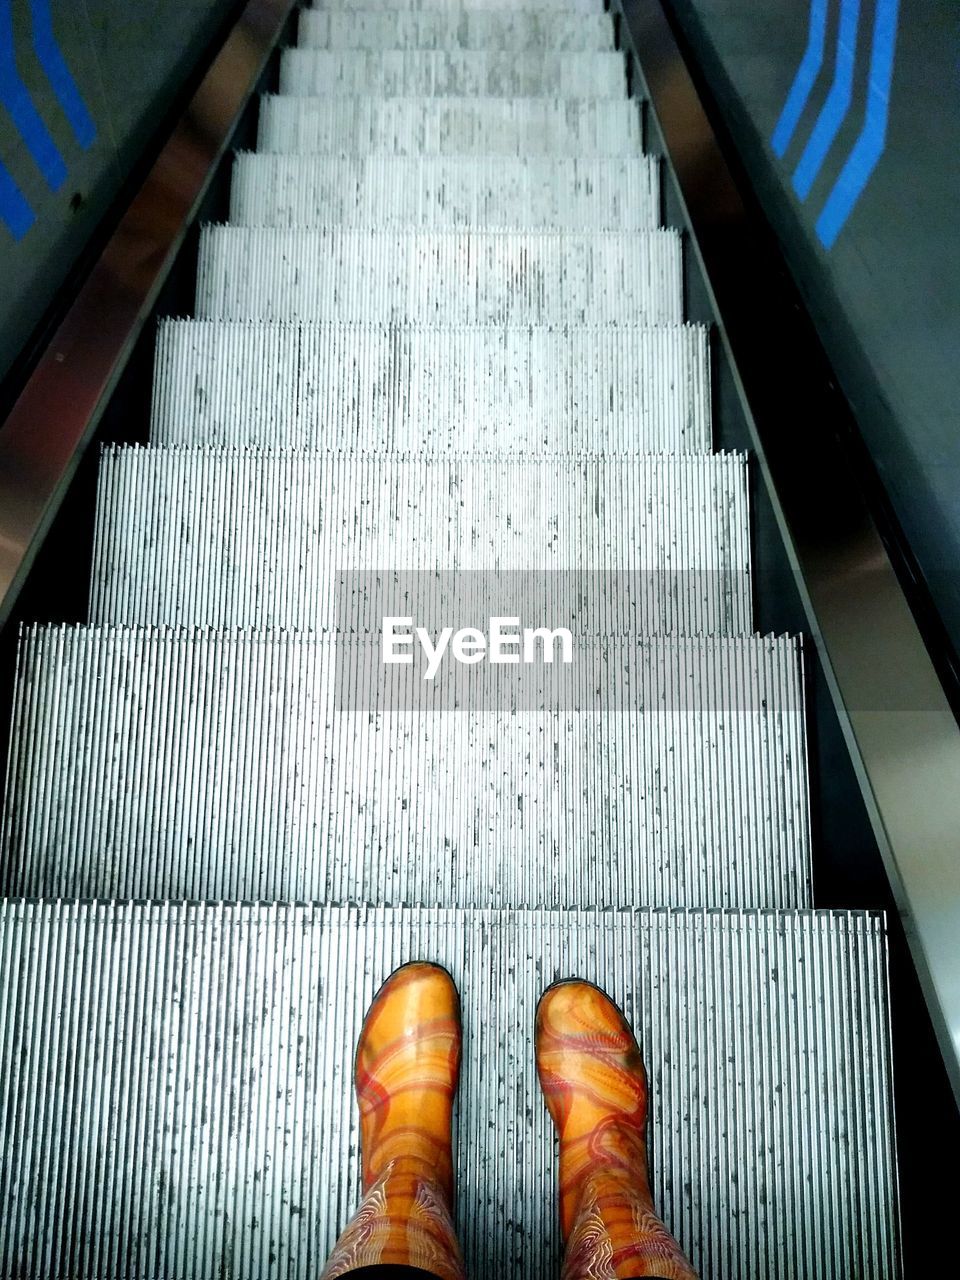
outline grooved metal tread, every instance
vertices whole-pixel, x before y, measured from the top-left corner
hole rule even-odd
[[[523,51],[542,50],[573,52],[614,50],[613,20],[597,4],[589,12],[568,12],[540,8],[528,0],[530,7],[483,9],[447,7],[405,11],[375,6],[359,11],[305,9],[299,14],[298,43],[300,48],[392,50],[403,49],[446,49]]]
[[[6,893],[42,896],[360,902],[503,908],[634,905],[803,907],[809,904],[809,832],[803,700],[798,648],[790,639],[577,642],[564,694],[547,710],[511,706],[499,669],[486,663],[458,681],[456,710],[428,705],[420,669],[399,666],[395,680],[384,680],[378,637],[95,627],[32,627],[22,635],[3,840]],[[451,709],[453,699],[440,689],[438,703]]]
[[[200,241],[196,311],[201,318],[357,322],[476,323],[578,323],[603,321],[681,324],[683,307],[681,239],[674,231],[572,233],[562,232],[318,230],[213,226],[204,228]]]
[[[47,904],[0,903],[0,1092],[7,1121],[0,1164],[0,1274],[82,1280],[104,1277],[263,1280],[271,1276],[313,1280],[358,1200],[358,1154],[351,1062],[363,1012],[381,981],[403,960],[426,957],[447,965],[463,992],[464,1057],[457,1107],[457,1217],[469,1274],[552,1280],[559,1274],[555,1143],[536,1081],[531,1045],[536,999],[554,978],[581,975],[606,985],[636,1027],[649,1068],[653,1199],[702,1276],[717,1280],[888,1280],[897,1274],[897,1202],[887,1041],[888,999],[882,919],[868,914],[578,913],[514,915],[246,906]]]
[[[745,459],[736,455],[622,458],[573,456],[543,458],[374,455],[172,446],[108,448],[102,454],[91,590],[91,621],[211,626],[343,627],[344,589],[361,592],[371,576],[398,570],[408,590],[426,590],[439,569],[458,582],[481,570],[561,582],[575,574],[589,592],[579,624],[587,631],[741,635],[751,630],[750,554]]]
[[[351,96],[363,94],[380,97],[441,96],[467,96],[575,98],[583,97],[624,99],[627,89],[624,55],[618,52],[466,51],[399,50],[383,51],[327,51],[292,48],[281,53],[279,88],[282,96]]]
[[[368,11],[372,8],[401,12],[428,12],[439,11],[463,14],[478,12],[494,12],[513,11],[516,6],[513,0],[376,0],[372,5],[370,0],[313,0],[309,7],[313,11],[349,12]],[[534,0],[521,0],[520,9],[529,7],[549,14],[596,14],[601,7],[603,0]]]
[[[658,162],[649,158],[585,159],[478,157],[435,158],[382,156],[349,158],[245,153],[236,156],[231,181],[231,222],[236,225],[305,227],[328,226],[448,228],[453,227],[566,228],[583,231],[656,229],[659,225],[660,195]]]
[[[442,155],[569,156],[637,156],[642,150],[641,114],[636,103],[628,100],[536,98],[430,98],[382,99],[361,95],[351,98],[266,96],[261,99],[258,129],[258,151],[302,154],[317,153],[347,156],[389,154],[416,156]]]
[[[712,445],[708,331],[698,326],[658,327],[400,327],[180,320],[162,322],[158,333],[150,435],[153,443],[325,447],[347,451],[380,449],[427,453],[512,452],[703,453]]]

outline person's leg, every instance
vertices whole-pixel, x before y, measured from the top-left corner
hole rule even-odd
[[[371,1266],[364,1266],[348,1273],[348,1280],[437,1280],[436,1274],[414,1267],[378,1264]]]
[[[370,1280],[423,1276],[436,1280],[463,1280],[463,1265],[452,1219],[453,1176],[451,1134],[452,1107],[459,1074],[461,1043],[459,999],[451,977],[442,968],[427,964],[410,964],[396,971],[381,989],[366,1016],[357,1051],[355,1078],[361,1121],[360,1130],[364,1196],[356,1214],[340,1236],[321,1278],[370,1275]]]
[[[537,1011],[536,1048],[538,1075],[559,1139],[561,1229],[565,1245],[562,1280],[625,1280],[628,1276],[667,1280],[697,1280],[695,1272],[655,1212],[649,1185],[646,1146],[647,1093],[645,1072],[637,1042],[619,1010],[607,996],[589,983],[570,981],[553,985],[542,997]]]

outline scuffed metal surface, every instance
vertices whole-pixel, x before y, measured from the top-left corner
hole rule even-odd
[[[108,449],[102,459],[91,593],[92,621],[313,629],[341,626],[335,592],[338,575],[367,571],[524,571],[531,573],[620,571],[629,589],[612,595],[603,622],[593,621],[593,631],[739,636],[752,628],[746,459],[734,455],[624,458],[566,455],[543,457],[378,455],[172,447]]]
[[[339,157],[244,153],[235,159],[231,184],[231,224],[258,227],[402,227],[413,229],[490,226],[506,228],[632,231],[659,227],[660,199],[659,163],[646,157],[587,159],[483,157]]]
[[[693,325],[640,328],[633,326],[422,327],[352,326],[182,320],[160,326],[155,373],[151,437],[154,444],[307,446],[352,451],[391,450],[425,455],[469,452],[638,454],[707,452],[712,442],[710,359],[707,328]]]
[[[298,907],[24,904],[0,906],[0,1079],[5,1119],[0,1176],[0,1273],[41,1276],[265,1280],[272,1276],[314,1278],[358,1198],[358,1159],[351,1071],[359,1020],[379,983],[403,960],[426,957],[448,966],[463,991],[465,1047],[457,1126],[458,1220],[469,1273],[546,1280],[558,1274],[555,1141],[536,1085],[531,1040],[536,999],[550,980],[571,974],[601,981],[633,1020],[650,1070],[653,1197],[701,1274],[719,1280],[825,1280],[895,1276],[895,1179],[890,1125],[885,963],[879,919],[855,914],[494,913],[361,911]]]
[[[680,234],[666,230],[629,233],[610,232],[410,231],[321,230],[217,226],[205,228],[200,239],[196,314],[209,319],[473,324],[641,322],[674,324],[682,322],[682,255]]]
[[[470,710],[435,713],[407,710],[360,688],[355,710],[338,710],[336,642],[332,639],[122,628],[36,628],[24,637],[4,833],[9,894],[118,898],[267,899],[514,908],[629,905],[798,907],[809,904],[809,832],[802,690],[796,646],[788,640],[606,641],[615,679],[614,697],[592,708],[592,667],[579,677],[581,710],[503,712],[481,683]]]
[[[563,99],[554,97],[500,98],[432,98],[382,99],[372,96],[309,98],[274,95],[262,99],[257,146],[261,152],[342,155],[398,155],[617,156],[640,154],[642,142],[641,118],[637,103],[621,99]]]

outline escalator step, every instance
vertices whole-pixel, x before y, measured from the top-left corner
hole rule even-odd
[[[708,333],[703,327],[505,328],[402,328],[188,320],[162,322],[158,337],[151,432],[154,443],[325,447],[346,451],[380,449],[430,453],[485,451],[518,452],[701,453],[711,448],[711,402]]]
[[[107,448],[102,458],[91,590],[91,621],[122,623],[353,629],[338,607],[338,583],[360,583],[362,574],[402,571],[410,589],[442,569],[452,578],[483,570],[516,575],[562,590],[575,570],[590,593],[579,621],[585,632],[739,636],[751,630],[750,548],[745,459],[736,455],[614,458],[420,457],[220,448]]]
[[[423,51],[395,50],[387,52],[287,49],[281,54],[279,90],[283,96],[348,96],[369,94],[381,97],[460,96],[594,98],[625,99],[627,88],[625,59],[619,52],[552,53],[539,51],[525,52]]]
[[[376,7],[363,11],[308,9],[300,12],[297,44],[302,48],[391,50],[412,49],[510,51],[546,50],[574,52],[614,50],[614,25],[597,0],[589,12],[562,12],[553,8],[546,10],[527,0],[529,7],[476,10],[445,7],[405,12]]]
[[[683,318],[681,238],[674,232],[604,233],[417,231],[310,230],[213,226],[203,229],[198,266],[197,313],[201,318],[357,322],[476,323],[681,323]]]
[[[461,14],[477,12],[499,12],[514,9],[513,0],[316,0],[309,7],[314,10],[356,13],[373,9],[382,9],[397,12],[426,12],[439,11]],[[595,14],[604,9],[604,0],[522,0],[518,8],[535,10],[551,14]]]
[[[457,684],[458,710],[428,711],[422,676],[413,667],[396,668],[397,682],[384,682],[377,640],[297,634],[60,626],[29,628],[22,641],[3,843],[6,894],[51,897],[359,902],[501,908],[659,905],[788,908],[809,906],[809,832],[802,681],[796,642],[787,639],[580,642],[560,711],[505,707],[498,670],[486,663]]]
[[[606,156],[635,158],[642,150],[641,116],[636,103],[620,100],[523,98],[429,98],[383,99],[363,95],[350,98],[265,96],[261,101],[258,131],[258,149],[265,152],[316,153],[342,156],[392,154],[412,156],[447,155],[563,156],[574,157]]]
[[[463,991],[464,1057],[458,1104],[457,1215],[468,1274],[548,1280],[559,1274],[555,1140],[537,1087],[530,1043],[537,997],[556,978],[580,974],[607,987],[635,1024],[650,1072],[652,1196],[701,1275],[720,1280],[835,1280],[839,1277],[890,1277],[897,1273],[897,1195],[893,1156],[888,998],[882,921],[869,914],[610,913],[496,914],[213,905],[11,904],[0,904],[0,978],[7,1017],[0,1025],[0,1070],[7,1121],[0,1171],[0,1270],[61,1280],[105,1276],[256,1280],[272,1275],[313,1280],[360,1196],[352,1059],[363,1012],[383,978],[402,961],[427,957],[447,965]]]
[[[239,155],[234,164],[231,189],[231,223],[251,226],[330,227],[334,226],[447,228],[464,227],[571,229],[584,231],[656,229],[659,225],[660,200],[658,163],[648,158],[590,160],[554,159],[369,157],[348,159],[247,153]]]

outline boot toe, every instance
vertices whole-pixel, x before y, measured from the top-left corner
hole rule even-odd
[[[590,983],[570,980],[553,985],[541,999],[537,1014],[536,1051],[538,1073],[550,1113],[561,1136],[581,1135],[616,1116],[642,1129],[646,1121],[646,1077],[639,1047],[631,1029],[618,1007],[605,993]]]
[[[365,1185],[380,1174],[387,1164],[412,1161],[417,1167],[434,1171],[444,1189],[449,1190],[452,1176],[451,1127],[453,1101],[459,1078],[461,1051],[460,1002],[454,981],[444,968],[423,961],[404,965],[388,978],[370,1006],[357,1047],[355,1080],[361,1120],[361,1142]]]

